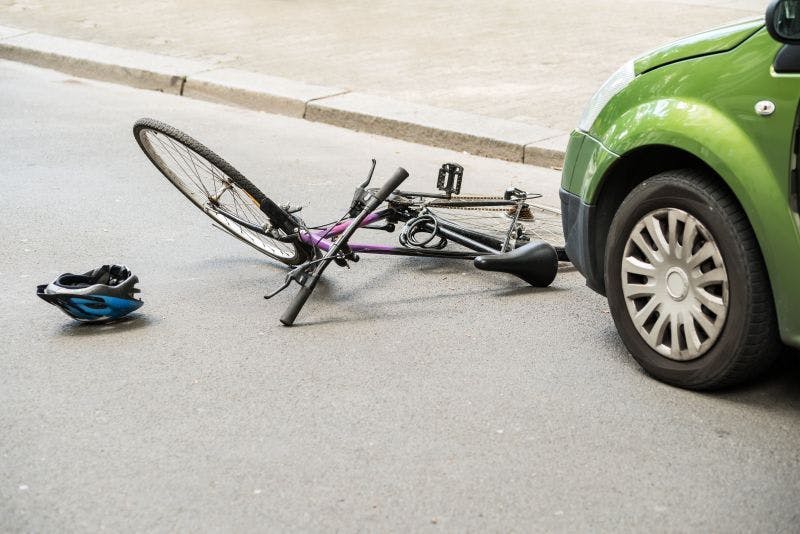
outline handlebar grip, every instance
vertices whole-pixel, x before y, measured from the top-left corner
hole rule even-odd
[[[313,291],[316,284],[312,284],[308,286],[303,286],[295,296],[293,300],[280,319],[281,323],[286,326],[292,326],[296,318]]]
[[[394,192],[409,175],[407,171],[401,167],[398,167],[394,174],[385,182],[381,188],[375,195],[379,205],[382,202],[393,192]]]

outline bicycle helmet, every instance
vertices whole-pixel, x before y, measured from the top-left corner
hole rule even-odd
[[[81,275],[68,273],[62,274],[51,283],[37,286],[37,295],[47,302],[59,307],[64,313],[82,322],[100,323],[118,319],[134,311],[144,304],[133,295],[141,291],[134,287],[138,280],[124,265],[104,265]]]

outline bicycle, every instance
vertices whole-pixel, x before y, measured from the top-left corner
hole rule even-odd
[[[264,298],[272,298],[295,282],[301,288],[280,319],[282,325],[291,326],[330,263],[345,266],[358,261],[360,254],[392,255],[472,260],[477,269],[513,274],[534,286],[547,287],[556,277],[559,261],[569,261],[564,249],[559,210],[534,203],[541,195],[527,193],[519,189],[509,189],[501,196],[469,196],[460,194],[464,168],[454,163],[444,163],[437,177],[438,194],[397,190],[409,173],[400,167],[380,188],[369,188],[376,166],[374,158],[366,180],[356,188],[350,207],[339,220],[321,225],[309,226],[297,214],[302,208],[277,204],[227,162],[205,146],[179,130],[155,119],[137,120],[133,128],[135,140],[148,158],[171,183],[215,222],[215,226],[266,255],[291,267],[282,286]],[[399,247],[349,242],[352,235],[360,229],[394,232],[400,223]],[[461,250],[445,250],[452,243],[460,246]]]

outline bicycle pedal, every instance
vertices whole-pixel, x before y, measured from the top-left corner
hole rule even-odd
[[[463,174],[463,167],[454,163],[446,163],[441,166],[438,174],[437,183],[437,188],[449,195],[457,195],[460,193]]]

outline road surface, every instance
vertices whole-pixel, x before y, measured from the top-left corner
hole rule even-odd
[[[754,386],[711,395],[682,391],[650,380],[627,354],[616,333],[604,299],[588,290],[578,274],[565,268],[549,289],[533,289],[504,274],[478,272],[466,263],[366,257],[350,270],[331,268],[293,328],[280,327],[278,318],[293,295],[285,293],[268,302],[261,295],[280,284],[286,271],[218,231],[149,164],[132,139],[131,124],[141,116],[154,116],[183,129],[214,148],[279,201],[302,200],[308,221],[322,222],[340,214],[375,156],[381,179],[401,164],[411,172],[413,187],[432,187],[440,163],[456,160],[465,166],[465,190],[494,191],[513,185],[541,191],[554,203],[559,179],[555,171],[479,158],[282,117],[83,80],[0,61],[0,212],[3,217],[0,308],[0,531],[469,531],[797,531],[800,519],[800,365],[788,355],[774,373]],[[34,296],[35,286],[65,271],[79,272],[109,262],[125,263],[140,277],[144,306],[132,321],[105,327],[79,326]]]

